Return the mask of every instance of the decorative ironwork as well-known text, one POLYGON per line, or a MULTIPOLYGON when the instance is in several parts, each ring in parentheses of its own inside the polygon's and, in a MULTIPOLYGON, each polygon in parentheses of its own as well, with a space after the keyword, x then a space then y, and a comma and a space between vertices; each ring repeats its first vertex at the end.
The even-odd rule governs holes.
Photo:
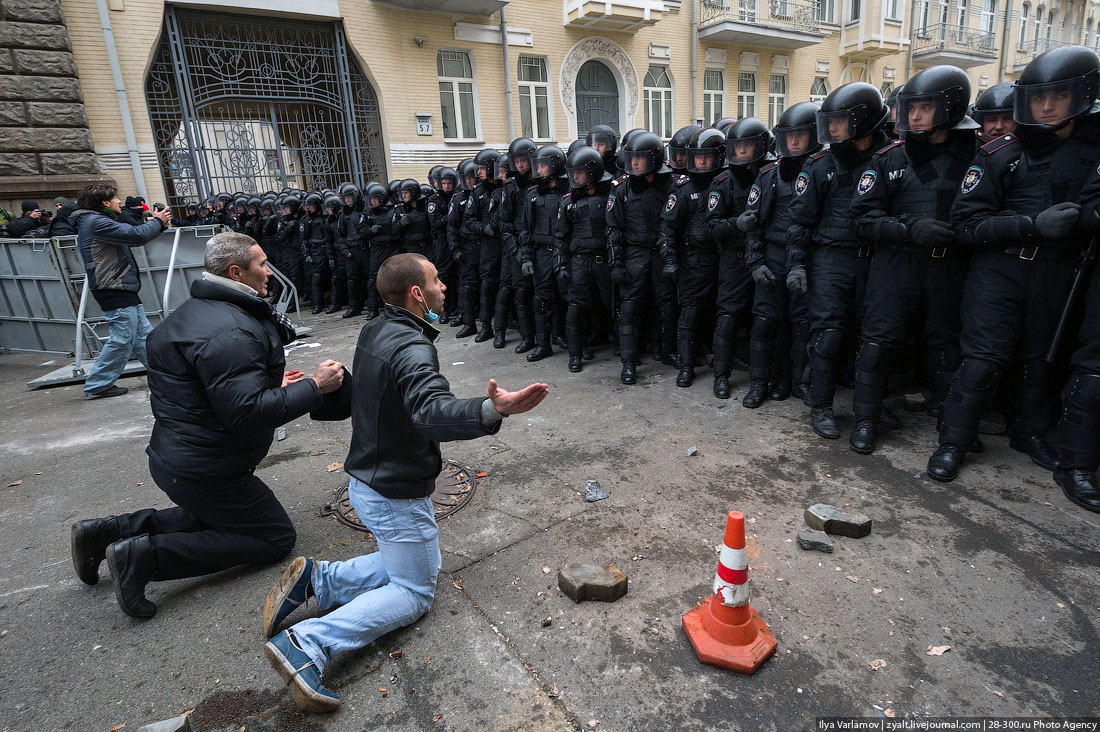
POLYGON ((257 193, 289 186, 306 190, 332 187, 349 180, 358 184, 386 178, 381 119, 376 92, 348 50, 341 23, 309 23, 261 17, 203 13, 166 7, 164 32, 146 79, 145 92, 169 203, 178 206, 221 192, 257 193))
MULTIPOLYGON (((469 503, 476 491, 477 479, 476 472, 453 461, 449 460, 444 465, 443 470, 436 480, 436 487, 431 496, 436 519, 440 520, 453 514, 469 503)), ((360 522, 348 498, 348 486, 344 486, 336 494, 331 502, 322 506, 319 511, 320 516, 332 516, 340 523, 361 532, 369 533, 368 529, 360 522)))
POLYGON ((817 1, 801 2, 794 0, 771 0, 767 3, 756 0, 700 0, 698 24, 700 28, 719 22, 728 21, 751 24, 789 31, 820 33, 820 24, 817 1))
POLYGON ((996 57, 997 50, 994 33, 963 28, 951 24, 941 23, 917 29, 913 48, 914 56, 922 54, 946 52, 980 56, 992 59, 996 57))

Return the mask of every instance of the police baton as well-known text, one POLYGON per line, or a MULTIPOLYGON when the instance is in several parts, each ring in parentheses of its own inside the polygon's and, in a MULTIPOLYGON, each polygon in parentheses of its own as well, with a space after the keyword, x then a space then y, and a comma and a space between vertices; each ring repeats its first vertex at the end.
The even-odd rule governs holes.
POLYGON ((1046 363, 1053 363, 1070 316, 1080 295, 1086 284, 1086 278, 1096 258, 1097 250, 1097 237, 1093 236, 1084 252, 1081 260, 1075 272, 1074 280, 1065 302, 1045 358, 1046 363))

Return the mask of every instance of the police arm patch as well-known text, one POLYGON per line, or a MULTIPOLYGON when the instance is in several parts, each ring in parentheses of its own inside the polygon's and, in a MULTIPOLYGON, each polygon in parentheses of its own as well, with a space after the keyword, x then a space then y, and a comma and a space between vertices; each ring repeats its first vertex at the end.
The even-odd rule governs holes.
POLYGON ((607 212, 609 212, 613 209, 615 202, 615 194, 611 193, 608 197, 606 207, 607 212))
POLYGON ((804 172, 800 172, 795 180, 794 187, 795 193, 800 196, 806 191, 809 185, 809 176, 804 172))
POLYGON ((874 186, 877 179, 877 173, 873 170, 866 170, 861 176, 857 185, 857 193, 861 196, 870 191, 874 186))
POLYGON ((976 188, 980 182, 984 174, 984 169, 980 166, 970 166, 967 170, 962 180, 961 189, 961 194, 967 194, 976 188))
POLYGON ((747 204, 750 206, 755 205, 759 199, 761 194, 761 189, 758 184, 754 184, 750 189, 747 200, 747 204))
POLYGON ((671 193, 666 203, 665 210, 667 212, 672 210, 676 204, 677 196, 675 193, 671 193))
POLYGON ((716 207, 720 200, 720 194, 717 192, 710 192, 707 205, 708 211, 713 211, 716 207))

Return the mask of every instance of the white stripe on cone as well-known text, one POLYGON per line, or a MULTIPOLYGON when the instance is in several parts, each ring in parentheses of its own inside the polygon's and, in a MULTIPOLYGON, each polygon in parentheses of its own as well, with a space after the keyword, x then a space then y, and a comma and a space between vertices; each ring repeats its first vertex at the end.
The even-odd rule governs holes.
POLYGON ((742 570, 747 568, 747 555, 746 548, 736 549, 723 545, 720 551, 720 555, 719 559, 720 563, 729 569, 734 570, 742 570))

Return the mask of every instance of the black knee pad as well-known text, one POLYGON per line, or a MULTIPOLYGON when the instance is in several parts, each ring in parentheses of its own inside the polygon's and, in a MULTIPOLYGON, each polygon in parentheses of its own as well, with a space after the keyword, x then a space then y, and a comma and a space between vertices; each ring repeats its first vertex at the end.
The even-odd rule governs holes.
POLYGON ((845 333, 839 329, 822 329, 814 334, 810 348, 811 354, 830 361, 835 358, 840 351, 844 341, 845 333))
POLYGON ((682 307, 680 315, 678 326, 681 329, 689 330, 694 329, 696 323, 698 312, 697 306, 689 306, 682 307))
POLYGON ((767 318, 756 316, 753 321, 750 334, 751 340, 766 341, 771 341, 775 338, 778 325, 777 321, 767 318))
POLYGON ((864 341, 860 346, 856 361, 857 370, 871 374, 880 374, 885 377, 890 356, 893 352, 880 343, 873 341, 864 341))
POLYGON ((736 316, 728 314, 718 315, 715 328, 715 338, 729 339, 733 336, 736 326, 736 316))
POLYGON ((1001 366, 991 361, 973 358, 966 358, 961 361, 956 372, 956 378, 964 388, 976 391, 994 390, 1001 372, 1001 366))

